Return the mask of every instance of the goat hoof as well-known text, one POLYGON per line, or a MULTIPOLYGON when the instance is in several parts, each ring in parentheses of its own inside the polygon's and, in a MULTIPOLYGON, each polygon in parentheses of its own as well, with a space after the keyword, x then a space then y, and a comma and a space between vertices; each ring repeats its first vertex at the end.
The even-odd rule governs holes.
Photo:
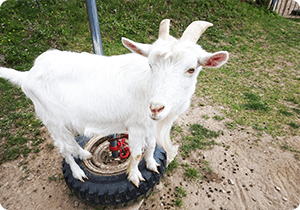
POLYGON ((158 174, 161 174, 157 171, 159 170, 154 170, 152 171, 158 174))
POLYGON ((159 166, 161 165, 159 164, 153 159, 152 160, 147 162, 147 168, 152 171, 158 174, 160 173, 158 171, 157 168, 159 166))
POLYGON ((136 180, 132 182, 138 189, 139 187, 140 181, 144 181, 146 180, 142 177, 139 177, 139 181, 136 181, 136 180))
POLYGON ((145 181, 145 180, 142 176, 142 175, 139 171, 135 171, 131 172, 130 170, 128 177, 129 180, 138 188, 139 188, 140 181, 145 181))
POLYGON ((131 182, 138 188, 139 188, 139 182, 131 182))
POLYGON ((160 174, 156 167, 154 168, 148 170, 150 170, 158 174, 160 174))

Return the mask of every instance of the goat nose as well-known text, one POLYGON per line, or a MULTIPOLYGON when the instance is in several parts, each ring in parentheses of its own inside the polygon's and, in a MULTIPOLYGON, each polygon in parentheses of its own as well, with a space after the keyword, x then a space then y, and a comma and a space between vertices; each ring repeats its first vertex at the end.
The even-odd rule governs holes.
POLYGON ((165 106, 161 105, 150 105, 150 108, 151 112, 155 118, 160 112, 162 112, 164 110, 165 106))

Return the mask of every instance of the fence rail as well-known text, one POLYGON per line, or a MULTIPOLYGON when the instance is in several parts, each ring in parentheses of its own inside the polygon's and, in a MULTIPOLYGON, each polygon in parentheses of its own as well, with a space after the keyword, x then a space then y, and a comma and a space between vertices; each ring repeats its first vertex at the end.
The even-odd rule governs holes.
POLYGON ((300 18, 300 7, 298 3, 296 1, 292 0, 271 0, 270 3, 270 9, 277 12, 280 15, 286 18, 300 18))

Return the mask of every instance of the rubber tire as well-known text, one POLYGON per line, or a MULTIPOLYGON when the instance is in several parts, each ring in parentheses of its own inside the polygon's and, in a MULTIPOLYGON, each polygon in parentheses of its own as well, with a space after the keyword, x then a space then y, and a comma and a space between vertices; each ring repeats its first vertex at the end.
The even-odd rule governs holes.
MULTIPOLYGON (((79 158, 75 158, 76 162, 85 173, 89 179, 84 181, 84 183, 79 180, 74 178, 71 170, 69 165, 63 159, 62 164, 63 175, 67 185, 70 189, 78 198, 86 201, 93 204, 108 205, 116 205, 126 203, 130 201, 135 200, 147 194, 155 185, 159 181, 163 174, 166 168, 167 156, 166 152, 162 148, 156 147, 154 154, 154 158, 158 164, 161 164, 158 168, 159 174, 156 173, 147 169, 145 163, 144 159, 140 162, 138 167, 145 181, 141 181, 139 188, 132 184, 127 178, 126 172, 118 175, 106 176, 101 176, 97 174, 90 172, 79 158)), ((82 148, 90 139, 86 137, 82 136, 75 139, 82 148)))

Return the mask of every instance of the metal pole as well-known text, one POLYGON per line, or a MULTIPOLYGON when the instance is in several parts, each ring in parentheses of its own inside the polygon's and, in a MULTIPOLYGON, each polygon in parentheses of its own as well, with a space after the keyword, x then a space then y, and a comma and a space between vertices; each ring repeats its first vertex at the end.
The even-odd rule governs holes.
MULTIPOLYGON (((100 55, 104 55, 103 51, 101 35, 99 24, 97 8, 95 0, 86 0, 86 4, 88 13, 90 28, 93 44, 94 53, 100 55)), ((110 142, 110 146, 113 147, 117 146, 117 140, 115 140, 110 142)), ((115 158, 119 157, 119 152, 117 151, 113 152, 112 151, 112 156, 115 158)), ((111 139, 116 138, 116 134, 111 134, 110 136, 109 134, 109 139, 111 139)))
POLYGON ((86 4, 88 13, 90 28, 93 43, 94 53, 100 55, 104 55, 103 52, 101 36, 99 24, 97 9, 96 2, 95 0, 86 0, 86 4))
MULTIPOLYGON (((115 158, 119 157, 119 151, 114 151, 116 152, 112 152, 112 156, 115 158)), ((110 142, 110 146, 113 147, 117 146, 117 140, 112 141, 110 142)), ((109 137, 109 139, 113 139, 116 138, 116 134, 110 134, 109 137)))
POLYGON ((272 11, 274 12, 276 8, 278 1, 279 0, 272 0, 271 7, 273 6, 272 11))

